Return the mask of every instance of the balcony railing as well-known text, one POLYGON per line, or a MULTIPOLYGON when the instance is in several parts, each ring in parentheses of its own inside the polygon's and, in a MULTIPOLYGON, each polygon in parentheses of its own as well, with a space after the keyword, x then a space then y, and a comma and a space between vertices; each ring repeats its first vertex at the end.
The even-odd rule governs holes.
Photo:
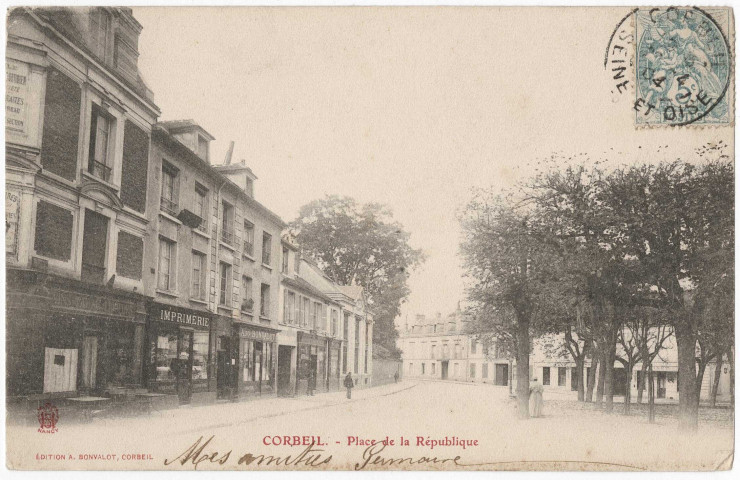
POLYGON ((177 203, 170 199, 161 196, 160 209, 173 216, 177 216, 178 212, 177 211, 178 206, 177 203))
POLYGON ((106 182, 110 182, 111 172, 111 167, 110 167, 104 163, 97 161, 93 159, 91 163, 90 173, 106 182))
POLYGON ((254 253, 254 244, 245 241, 243 250, 245 254, 251 257, 253 257, 254 253))
POLYGON ((233 245, 234 239, 234 235, 233 231, 222 228, 221 231, 221 240, 225 243, 231 245, 233 245))

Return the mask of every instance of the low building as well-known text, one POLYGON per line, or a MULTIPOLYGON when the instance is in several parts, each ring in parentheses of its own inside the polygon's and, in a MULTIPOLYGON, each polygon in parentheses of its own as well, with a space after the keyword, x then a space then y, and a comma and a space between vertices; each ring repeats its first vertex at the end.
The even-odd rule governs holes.
MULTIPOLYGON (((576 392, 578 388, 578 371, 575 363, 569 353, 562 347, 563 339, 559 336, 552 335, 539 338, 534 342, 532 354, 530 358, 530 378, 537 377, 547 391, 558 392, 576 392)), ((652 363, 655 398, 660 401, 678 401, 679 390, 677 349, 674 336, 669 336, 664 343, 664 347, 652 363)), ((624 396, 629 385, 632 402, 636 401, 642 373, 642 362, 636 362, 631 376, 628 375, 623 363, 615 359, 613 388, 616 396, 624 396)), ((717 391, 717 402, 730 402, 731 377, 729 367, 729 359, 725 356, 722 363, 717 391)), ((717 362, 713 361, 708 364, 702 380, 701 391, 701 400, 708 400, 713 388, 717 362)), ((588 381, 592 367, 591 358, 584 361, 584 368, 581 377, 584 383, 584 390, 589 387, 588 381)), ((594 390, 598 381, 600 364, 593 373, 595 381, 594 390)), ((647 382, 643 391, 643 400, 647 400, 647 382)), ((616 355, 621 355, 619 346, 616 355)))

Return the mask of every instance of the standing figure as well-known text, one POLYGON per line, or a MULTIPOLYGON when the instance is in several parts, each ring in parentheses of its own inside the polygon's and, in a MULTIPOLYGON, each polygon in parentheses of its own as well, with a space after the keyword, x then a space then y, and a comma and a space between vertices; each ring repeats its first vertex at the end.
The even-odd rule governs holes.
POLYGON ((539 382, 536 376, 531 383, 529 391, 530 393, 530 413, 531 417, 538 417, 542 416, 543 404, 543 396, 544 388, 539 382))
POLYGON ((347 399, 351 399, 351 391, 354 385, 354 383, 350 372, 348 372, 345 378, 343 383, 345 387, 347 390, 347 399))
POLYGON ((399 378, 399 374, 397 370, 394 375, 394 382, 397 383, 399 378))
POLYGON ((316 382, 316 375, 314 371, 310 369, 307 384, 307 395, 312 396, 314 395, 315 386, 316 382))

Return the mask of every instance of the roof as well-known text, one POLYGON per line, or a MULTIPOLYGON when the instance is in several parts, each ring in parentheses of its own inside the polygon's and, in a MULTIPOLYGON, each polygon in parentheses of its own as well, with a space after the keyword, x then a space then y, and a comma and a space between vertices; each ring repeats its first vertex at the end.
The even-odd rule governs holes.
POLYGON ((363 287, 355 285, 345 286, 341 285, 337 285, 340 291, 346 295, 354 300, 361 299, 363 291, 363 287))
POLYGON ((327 302, 334 303, 336 302, 319 289, 307 281, 300 277, 283 277, 283 283, 294 288, 298 289, 315 296, 327 302))
POLYGON ((213 165, 213 168, 223 173, 232 173, 247 172, 253 180, 258 178, 251 169, 250 167, 246 166, 245 161, 246 160, 242 160, 238 163, 213 165))
POLYGON ((195 129, 199 130, 205 136, 210 140, 215 140, 215 137, 208 132, 201 126, 192 119, 184 119, 182 120, 178 120, 162 121, 158 122, 159 125, 167 129, 171 133, 178 133, 182 131, 190 130, 195 129))

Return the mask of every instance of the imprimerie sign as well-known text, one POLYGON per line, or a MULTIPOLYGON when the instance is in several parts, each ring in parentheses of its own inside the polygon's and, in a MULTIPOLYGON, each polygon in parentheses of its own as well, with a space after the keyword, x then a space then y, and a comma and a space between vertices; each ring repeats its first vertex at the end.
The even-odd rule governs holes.
POLYGON ((206 312, 177 307, 158 303, 154 303, 150 308, 150 319, 159 321, 180 324, 178 325, 202 329, 210 329, 211 316, 206 312))

